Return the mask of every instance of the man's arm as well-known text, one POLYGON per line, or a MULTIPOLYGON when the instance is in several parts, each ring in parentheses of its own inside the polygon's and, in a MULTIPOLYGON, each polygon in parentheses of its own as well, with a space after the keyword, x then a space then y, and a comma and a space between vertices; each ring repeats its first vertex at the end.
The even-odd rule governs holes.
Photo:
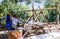
POLYGON ((18 22, 18 23, 22 23, 19 19, 18 22))

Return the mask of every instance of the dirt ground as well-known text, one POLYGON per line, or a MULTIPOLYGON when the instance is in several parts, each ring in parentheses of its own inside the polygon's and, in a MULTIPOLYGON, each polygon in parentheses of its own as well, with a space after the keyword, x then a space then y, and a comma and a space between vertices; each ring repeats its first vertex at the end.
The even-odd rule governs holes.
POLYGON ((3 33, 1 36, 0 34, 0 39, 8 39, 8 35, 6 34, 4 35, 3 33))
MULTIPOLYGON (((51 29, 53 32, 54 30, 59 30, 57 32, 59 32, 60 31, 60 24, 59 25, 55 25, 53 24, 53 25, 48 25, 51 26, 51 29), (57 27, 56 27, 57 26, 57 27), (55 28, 54 27, 55 27, 55 28), (53 28, 54 28, 54 29, 53 28), (56 29, 55 29, 56 28, 56 29), (53 30, 52 29, 53 29, 53 30)), ((0 39, 8 39, 8 34, 0 34, 0 39)), ((60 39, 60 37, 57 37, 52 39, 60 39)))

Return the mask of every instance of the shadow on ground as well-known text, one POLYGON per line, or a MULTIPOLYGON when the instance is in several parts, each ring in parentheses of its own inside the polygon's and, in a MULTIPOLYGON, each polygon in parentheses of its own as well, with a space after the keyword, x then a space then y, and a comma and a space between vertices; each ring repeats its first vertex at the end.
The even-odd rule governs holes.
POLYGON ((8 35, 6 34, 2 34, 1 36, 0 34, 0 39, 8 39, 8 35))

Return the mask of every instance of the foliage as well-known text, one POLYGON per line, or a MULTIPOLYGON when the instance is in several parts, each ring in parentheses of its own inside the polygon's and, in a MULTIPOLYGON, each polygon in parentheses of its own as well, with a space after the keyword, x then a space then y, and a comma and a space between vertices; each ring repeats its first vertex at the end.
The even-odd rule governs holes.
MULTIPOLYGON (((49 22, 56 22, 57 10, 48 10, 48 14, 46 14, 46 18, 47 18, 49 22)), ((47 8, 52 7, 50 8, 57 7, 58 7, 59 0, 47 0, 45 3, 45 7, 47 8)), ((58 11, 58 13, 59 13, 59 12, 58 11)))
POLYGON ((56 15, 57 17, 56 12, 57 14, 56 10, 52 10, 48 12, 50 13, 46 15, 46 19, 47 18, 49 22, 56 22, 56 15))
POLYGON ((21 20, 24 21, 24 19, 27 17, 28 18, 28 13, 25 12, 23 13, 23 12, 18 12, 18 11, 26 10, 29 9, 28 5, 24 6, 24 5, 20 4, 19 5, 17 4, 17 0, 4 0, 0 6, 0 20, 2 22, 2 24, 6 25, 4 23, 5 23, 5 19, 7 14, 9 11, 12 11, 13 12, 12 14, 17 14, 19 16, 19 20, 21 20), (16 13, 19 13, 19 14, 16 13), (4 22, 4 23, 3 23, 4 22))
MULTIPOLYGON (((27 18, 32 15, 28 14, 31 12, 20 12, 18 11, 28 10, 30 8, 28 6, 31 2, 31 0, 25 0, 26 4, 27 5, 23 5, 20 3, 21 4, 16 4, 19 2, 23 2, 23 0, 3 0, 2 4, 0 4, 0 20, 5 20, 6 16, 9 11, 13 11, 13 14, 17 14, 19 16, 19 20, 22 20, 24 23, 26 18, 27 20, 27 18)), ((60 0, 34 0, 34 2, 41 3, 45 2, 45 8, 52 7, 57 7, 57 5, 59 1, 60 0)), ((57 11, 56 10, 52 10, 48 12, 47 10, 44 10, 44 14, 48 20, 49 22, 53 22, 56 21, 56 15, 57 11), (52 17, 53 17, 53 18, 52 19, 52 17)), ((39 18, 42 20, 40 21, 44 21, 44 20, 43 16, 39 16, 39 18)))

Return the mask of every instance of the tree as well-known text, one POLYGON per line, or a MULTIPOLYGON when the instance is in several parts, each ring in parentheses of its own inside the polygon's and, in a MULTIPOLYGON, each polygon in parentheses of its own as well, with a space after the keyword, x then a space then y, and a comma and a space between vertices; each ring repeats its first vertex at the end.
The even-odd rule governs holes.
MULTIPOLYGON (((18 11, 22 10, 20 11, 29 9, 28 5, 25 6, 20 4, 18 6, 17 2, 19 1, 15 0, 4 0, 0 6, 0 19, 2 22, 3 20, 5 24, 5 19, 8 12, 10 11, 14 12, 11 14, 17 14, 19 16, 19 20, 21 17, 21 20, 23 16, 26 17, 29 15, 25 12, 24 13, 24 14, 20 12, 18 12, 18 11), (18 14, 19 13, 21 14, 18 14), (26 15, 27 16, 25 16, 25 15, 26 15)), ((24 19, 24 18, 23 17, 23 19, 24 19)), ((2 23, 3 25, 3 22, 2 23)))
POLYGON ((52 7, 50 8, 56 7, 58 9, 56 10, 55 11, 56 12, 54 16, 54 11, 55 10, 50 10, 50 11, 48 14, 50 15, 46 16, 47 17, 49 21, 50 23, 50 21, 53 22, 55 22, 53 21, 58 19, 59 21, 59 14, 58 16, 59 11, 58 8, 59 0, 47 0, 45 4, 46 9, 47 8, 52 7), (51 18, 48 18, 49 16, 51 18), (53 15, 53 19, 52 17, 53 15), (53 12, 53 13, 52 14, 52 12, 53 12))

